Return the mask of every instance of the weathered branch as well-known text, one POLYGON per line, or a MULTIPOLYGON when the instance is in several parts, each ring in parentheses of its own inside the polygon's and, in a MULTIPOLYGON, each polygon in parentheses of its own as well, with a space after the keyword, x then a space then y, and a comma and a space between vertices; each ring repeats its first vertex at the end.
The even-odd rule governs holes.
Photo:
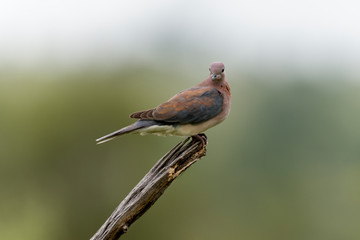
POLYGON ((186 140, 178 144, 159 160, 118 206, 106 221, 94 235, 90 240, 111 240, 118 239, 123 234, 127 232, 128 227, 146 212, 156 201, 163 193, 173 180, 194 163, 206 154, 206 141, 194 140, 190 142, 188 137, 186 140))

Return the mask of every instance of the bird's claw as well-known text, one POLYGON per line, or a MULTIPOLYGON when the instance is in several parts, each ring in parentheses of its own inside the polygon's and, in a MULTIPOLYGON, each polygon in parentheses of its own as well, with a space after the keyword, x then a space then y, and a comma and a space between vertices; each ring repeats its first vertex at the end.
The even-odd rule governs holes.
POLYGON ((199 133, 201 134, 193 135, 192 138, 192 142, 199 141, 201 141, 202 145, 205 146, 206 146, 207 142, 207 136, 203 133, 199 133))

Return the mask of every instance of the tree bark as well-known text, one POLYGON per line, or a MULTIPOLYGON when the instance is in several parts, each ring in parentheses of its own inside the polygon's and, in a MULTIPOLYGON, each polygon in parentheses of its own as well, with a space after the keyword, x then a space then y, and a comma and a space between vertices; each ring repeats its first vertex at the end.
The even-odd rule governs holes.
POLYGON ((159 160, 152 168, 124 199, 90 240, 112 240, 117 239, 122 235, 127 232, 129 226, 145 213, 156 201, 163 193, 173 180, 199 159, 206 154, 206 141, 195 138, 189 143, 189 137, 187 139, 179 143, 159 160))

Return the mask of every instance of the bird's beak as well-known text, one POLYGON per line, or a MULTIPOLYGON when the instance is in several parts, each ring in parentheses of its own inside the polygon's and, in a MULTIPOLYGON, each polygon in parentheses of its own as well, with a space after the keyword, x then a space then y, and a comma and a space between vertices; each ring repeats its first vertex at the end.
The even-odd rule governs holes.
POLYGON ((212 74, 212 75, 211 79, 214 80, 215 80, 217 75, 216 74, 212 74))

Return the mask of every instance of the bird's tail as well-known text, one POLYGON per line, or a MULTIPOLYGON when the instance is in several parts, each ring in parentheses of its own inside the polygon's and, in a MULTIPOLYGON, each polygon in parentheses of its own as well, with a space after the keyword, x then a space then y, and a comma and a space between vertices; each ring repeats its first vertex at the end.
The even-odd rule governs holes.
POLYGON ((133 132, 140 129, 155 125, 158 125, 158 123, 154 121, 148 120, 140 120, 132 124, 121 129, 106 135, 97 139, 96 140, 97 144, 101 144, 107 142, 116 138, 124 134, 133 132))

